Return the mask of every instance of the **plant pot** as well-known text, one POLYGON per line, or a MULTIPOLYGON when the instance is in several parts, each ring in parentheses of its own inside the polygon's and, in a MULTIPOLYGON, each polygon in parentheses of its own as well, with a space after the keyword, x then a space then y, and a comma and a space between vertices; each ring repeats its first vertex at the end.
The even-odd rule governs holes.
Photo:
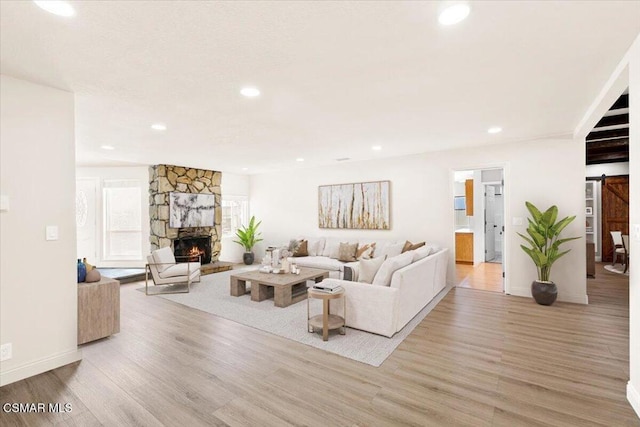
POLYGON ((531 287, 532 295, 536 302, 541 305, 550 305, 554 303, 557 297, 557 287, 555 283, 551 282, 544 282, 535 280, 537 281, 533 281, 531 287))
POLYGON ((243 255, 243 262, 247 265, 251 265, 254 263, 255 257, 253 252, 245 252, 243 255))

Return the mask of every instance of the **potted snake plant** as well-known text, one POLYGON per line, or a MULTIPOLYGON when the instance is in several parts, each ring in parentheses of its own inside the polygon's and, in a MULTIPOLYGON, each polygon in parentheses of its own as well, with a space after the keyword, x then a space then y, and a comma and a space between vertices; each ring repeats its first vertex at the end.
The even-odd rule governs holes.
POLYGON ((532 282, 532 295, 537 303, 543 305, 551 305, 557 299, 557 286, 550 278, 551 268, 556 261, 571 250, 560 251, 560 245, 572 240, 579 239, 580 237, 559 238, 560 232, 577 217, 571 216, 557 221, 558 209, 555 205, 542 212, 530 202, 524 202, 532 218, 528 219, 529 225, 526 231, 528 235, 518 233, 530 246, 521 245, 522 249, 530 256, 536 266, 539 279, 532 282))
POLYGON ((245 248, 245 252, 243 256, 243 262, 247 265, 253 264, 255 257, 252 251, 255 244, 263 240, 258 237, 262 234, 256 231, 261 222, 261 221, 256 223, 255 216, 252 216, 247 226, 244 226, 236 231, 237 240, 233 240, 245 248))

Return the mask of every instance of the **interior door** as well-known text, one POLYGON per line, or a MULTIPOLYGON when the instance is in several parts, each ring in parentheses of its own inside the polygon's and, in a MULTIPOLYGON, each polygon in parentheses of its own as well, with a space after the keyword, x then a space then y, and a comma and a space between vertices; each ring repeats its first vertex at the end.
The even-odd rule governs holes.
POLYGON ((628 176, 620 176, 606 177, 602 186, 601 192, 602 208, 602 234, 601 238, 602 246, 602 262, 611 262, 613 259, 613 245, 610 231, 621 231, 623 235, 629 233, 629 177, 628 176))
POLYGON ((495 257, 495 231, 497 226, 495 222, 495 187, 488 185, 485 188, 485 261, 492 261, 495 257))
POLYGON ((77 240, 77 258, 87 258, 89 262, 94 264, 98 261, 97 252, 97 214, 96 216, 97 204, 98 180, 94 178, 78 178, 76 181, 76 218, 77 240))

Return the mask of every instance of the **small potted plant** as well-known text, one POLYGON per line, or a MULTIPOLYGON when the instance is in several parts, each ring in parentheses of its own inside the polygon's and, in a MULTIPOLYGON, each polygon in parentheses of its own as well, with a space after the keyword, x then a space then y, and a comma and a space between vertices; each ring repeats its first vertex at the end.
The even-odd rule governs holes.
POLYGON ((255 216, 252 216, 248 225, 241 228, 236 231, 236 235, 238 240, 234 240, 234 242, 240 244, 245 248, 245 252, 243 256, 243 262, 247 265, 253 264, 255 257, 252 251, 255 244, 263 240, 258 237, 262 234, 257 232, 257 229, 261 222, 255 222, 255 216))
POLYGON ((532 295, 537 303, 543 305, 550 305, 557 299, 557 286, 550 279, 551 268, 556 261, 571 250, 560 251, 560 245, 566 242, 580 238, 574 237, 560 239, 559 236, 563 229, 576 218, 575 216, 567 217, 557 221, 558 209, 555 205, 542 212, 529 202, 525 202, 527 208, 533 218, 529 218, 529 225, 526 231, 528 236, 518 233, 530 246, 521 245, 522 249, 530 256, 537 268, 538 280, 532 281, 532 295))

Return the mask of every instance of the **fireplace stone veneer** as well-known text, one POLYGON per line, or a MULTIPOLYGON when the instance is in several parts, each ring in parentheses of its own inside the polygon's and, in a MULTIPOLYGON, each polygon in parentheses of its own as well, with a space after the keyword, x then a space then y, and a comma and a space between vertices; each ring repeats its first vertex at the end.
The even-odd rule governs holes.
POLYGON ((157 165, 149 167, 150 183, 149 189, 150 237, 151 250, 172 246, 173 241, 184 237, 201 236, 210 236, 211 240, 210 244, 211 254, 209 262, 217 262, 220 253, 222 232, 221 227, 222 214, 221 209, 221 172, 169 165, 157 165), (169 200, 171 192, 193 193, 200 194, 213 194, 215 198, 214 227, 174 228, 169 227, 169 200))

